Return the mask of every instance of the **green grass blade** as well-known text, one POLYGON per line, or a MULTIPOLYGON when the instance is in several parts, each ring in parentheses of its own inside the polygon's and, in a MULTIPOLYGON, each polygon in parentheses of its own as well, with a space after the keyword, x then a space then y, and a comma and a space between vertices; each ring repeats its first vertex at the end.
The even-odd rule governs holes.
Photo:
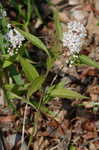
POLYGON ((27 12, 27 16, 26 27, 28 25, 30 20, 32 11, 31 0, 28 0, 27 5, 28 7, 27 12))

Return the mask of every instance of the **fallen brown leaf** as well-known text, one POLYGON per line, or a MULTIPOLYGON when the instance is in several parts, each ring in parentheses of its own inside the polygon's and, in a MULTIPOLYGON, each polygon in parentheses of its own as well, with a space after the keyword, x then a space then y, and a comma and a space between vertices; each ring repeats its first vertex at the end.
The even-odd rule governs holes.
POLYGON ((84 122, 82 126, 84 130, 91 131, 96 131, 96 129, 95 122, 89 121, 85 121, 87 122, 84 122))
POLYGON ((98 150, 99 148, 99 140, 98 140, 94 142, 95 145, 98 150))
POLYGON ((16 116, 14 115, 10 115, 8 116, 0 116, 0 123, 6 123, 15 121, 16 116))
POLYGON ((94 144, 92 143, 90 143, 89 146, 89 150, 96 150, 96 148, 94 144))
POLYGON ((98 19, 95 17, 93 12, 91 10, 91 12, 88 19, 88 23, 86 27, 88 31, 89 35, 97 34, 96 35, 98 34, 99 36, 99 26, 95 25, 98 23, 98 19))
POLYGON ((97 137, 97 133, 95 132, 89 132, 91 131, 87 132, 87 133, 83 135, 83 138, 86 140, 93 139, 97 137))
POLYGON ((97 76, 97 73, 95 68, 89 67, 90 68, 85 68, 81 74, 80 77, 80 79, 82 79, 86 76, 97 76))

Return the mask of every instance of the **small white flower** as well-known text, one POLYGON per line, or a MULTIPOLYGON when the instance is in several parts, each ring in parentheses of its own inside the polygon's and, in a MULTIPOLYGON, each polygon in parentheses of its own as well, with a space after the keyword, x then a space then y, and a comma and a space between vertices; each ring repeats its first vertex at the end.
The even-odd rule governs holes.
POLYGON ((68 32, 64 32, 63 35, 63 41, 62 39, 63 43, 63 46, 68 48, 70 50, 70 54, 79 53, 84 43, 84 39, 86 36, 87 35, 86 30, 84 26, 84 25, 79 22, 75 21, 71 21, 70 23, 69 21, 67 28, 68 26, 68 32))
POLYGON ((2 17, 6 17, 7 15, 6 11, 4 9, 2 12, 2 17))
POLYGON ((7 38, 11 44, 13 48, 16 48, 21 46, 22 44, 23 39, 24 41, 24 37, 15 29, 11 29, 7 34, 7 38))
MULTIPOLYGON (((24 41, 24 37, 15 29, 10 29, 11 28, 11 26, 9 23, 7 26, 10 30, 9 29, 9 31, 6 35, 6 39, 10 42, 11 46, 10 44, 10 49, 8 49, 9 56, 10 54, 11 56, 14 55, 14 50, 17 51, 18 53, 18 49, 22 46, 22 42, 24 41), (17 50, 15 50, 15 49, 16 49, 17 50)), ((15 54, 16 54, 16 53, 15 52, 15 54)))
POLYGON ((6 11, 1 8, 0 9, 0 19, 2 19, 2 18, 7 16, 7 15, 6 11))
POLYGON ((7 28, 10 29, 11 29, 11 24, 7 24, 7 28))

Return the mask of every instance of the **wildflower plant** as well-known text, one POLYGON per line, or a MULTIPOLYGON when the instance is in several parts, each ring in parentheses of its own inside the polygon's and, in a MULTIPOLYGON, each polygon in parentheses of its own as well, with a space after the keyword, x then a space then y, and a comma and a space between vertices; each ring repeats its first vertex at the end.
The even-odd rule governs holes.
MULTIPOLYGON (((81 99, 88 98, 74 91, 65 88, 64 84, 63 83, 59 83, 54 85, 49 85, 46 89, 43 85, 46 81, 48 75, 52 66, 53 66, 54 60, 53 56, 50 54, 49 50, 45 44, 36 36, 30 33, 29 32, 28 23, 29 25, 31 13, 30 9, 28 9, 28 13, 27 19, 23 21, 22 28, 17 27, 17 29, 15 25, 9 23, 8 19, 7 18, 7 12, 6 14, 4 10, 1 5, 0 7, 1 11, 0 12, 0 62, 0 75, 1 87, 5 93, 6 98, 10 104, 15 105, 12 102, 13 99, 18 99, 32 106, 36 109, 39 109, 44 112, 49 112, 47 108, 43 106, 46 102, 47 103, 55 97, 58 97, 72 99, 81 99), (24 52, 25 47, 28 43, 27 41, 31 42, 31 43, 46 54, 46 60, 45 64, 46 68, 46 73, 42 74, 39 73, 37 68, 35 67, 38 65, 33 65, 33 61, 29 58, 25 51, 24 52), (38 91, 41 92, 40 103, 35 101, 35 98, 34 93, 38 91), (4 13, 1 13, 3 11, 4 13)), ((64 33, 63 38, 63 45, 67 47, 68 48, 73 60, 73 64, 78 58, 80 61, 86 59, 86 57, 81 56, 81 59, 79 55, 79 54, 84 42, 84 40, 87 34, 85 27, 81 24, 76 22, 72 22, 68 23, 68 32, 64 33)), ((56 40, 55 45, 50 49, 61 48, 61 41, 60 43, 61 35, 61 27, 58 16, 58 14, 55 10, 54 15, 54 21, 56 29, 56 40)), ((28 2, 28 7, 32 6, 28 2)), ((27 53, 29 53, 28 50, 27 53)))
POLYGON ((62 41, 63 43, 63 47, 67 47, 68 49, 68 53, 70 57, 69 63, 71 67, 74 64, 79 64, 81 63, 93 66, 99 68, 99 65, 88 57, 83 55, 80 55, 80 51, 81 51, 85 43, 86 37, 87 37, 87 33, 86 29, 83 24, 77 21, 72 21, 67 24, 68 31, 63 33, 63 37, 62 41))
POLYGON ((9 56, 14 56, 12 55, 18 54, 18 51, 21 46, 23 41, 24 41, 24 37, 14 28, 13 28, 10 23, 9 25, 5 17, 7 16, 3 14, 3 15, 0 19, 0 29, 1 29, 0 33, 1 37, 0 38, 1 38, 0 47, 3 55, 4 54, 9 54, 9 56))
POLYGON ((8 43, 5 37, 5 35, 8 30, 6 24, 7 26, 6 14, 4 9, 3 9, 1 5, 0 6, 0 49, 4 55, 6 52, 7 51, 5 51, 8 45, 8 43))
MULTIPOLYGON (((62 86, 52 85, 48 87, 43 87, 43 83, 46 82, 46 79, 50 70, 53 65, 53 58, 50 54, 46 45, 36 36, 35 36, 27 31, 29 31, 26 25, 26 23, 23 24, 22 29, 21 29, 10 24, 7 18, 7 13, 4 12, 4 15, 0 14, 1 15, 0 22, 0 39, 1 37, 0 44, 0 81, 1 83, 0 88, 2 88, 5 94, 5 96, 9 103, 15 106, 12 102, 13 99, 19 99, 37 109, 42 109, 42 111, 46 111, 48 112, 47 108, 44 107, 45 102, 46 103, 54 97, 60 97, 72 99, 74 98, 78 98, 82 99, 87 97, 81 95, 78 93, 65 88, 62 86), (24 50, 24 46, 26 43, 27 45, 26 40, 28 40, 39 49, 43 50, 43 51, 46 55, 46 70, 45 74, 39 74, 36 65, 31 64, 32 60, 29 59, 24 50), (42 95, 40 99, 40 104, 38 103, 34 100, 31 102, 31 98, 33 99, 33 94, 37 91, 41 91, 42 95)), ((54 16, 57 33, 57 40, 58 40, 62 39, 58 37, 58 32, 60 36, 60 24, 57 15, 55 14, 56 18, 54 16)), ((54 47, 56 47, 55 44, 54 47)), ((3 7, 2 10, 3 12, 3 7)), ((28 22, 29 24, 29 19, 28 22)))

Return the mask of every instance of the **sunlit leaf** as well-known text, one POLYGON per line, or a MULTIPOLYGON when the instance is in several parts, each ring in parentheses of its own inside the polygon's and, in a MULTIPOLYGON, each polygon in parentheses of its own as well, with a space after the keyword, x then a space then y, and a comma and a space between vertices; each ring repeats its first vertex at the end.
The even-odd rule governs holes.
POLYGON ((8 93, 7 91, 7 95, 8 99, 17 99, 22 100, 23 98, 14 93, 9 91, 8 93))
POLYGON ((55 87, 60 88, 64 88, 65 84, 66 84, 65 80, 61 80, 63 81, 59 82, 57 86, 55 87))
POLYGON ((10 90, 9 91, 13 89, 15 86, 15 84, 5 84, 5 86, 4 86, 6 90, 10 90))
POLYGON ((53 65, 54 60, 52 59, 54 58, 48 57, 47 62, 47 70, 50 70, 53 65))
POLYGON ((64 88, 57 88, 55 89, 49 94, 53 97, 58 97, 62 98, 75 99, 83 99, 87 98, 87 97, 80 94, 74 91, 64 88))
POLYGON ((76 150, 76 147, 72 145, 70 145, 69 150, 76 150))
POLYGON ((5 60, 2 67, 4 68, 8 67, 13 63, 11 61, 7 60, 5 60))
POLYGON ((34 80, 32 82, 29 88, 28 89, 28 94, 27 94, 29 98, 34 92, 35 92, 39 89, 40 89, 41 86, 44 81, 44 78, 40 76, 41 77, 38 77, 34 80))
POLYGON ((80 55, 79 58, 82 64, 84 64, 98 68, 99 68, 99 63, 96 62, 87 56, 83 55, 80 55))
POLYGON ((33 81, 35 78, 39 77, 39 75, 37 71, 34 66, 27 61, 27 59, 23 58, 20 56, 19 55, 19 60, 23 70, 25 74, 25 75, 29 81, 33 81))
POLYGON ((28 40, 31 41, 32 44, 41 49, 45 51, 49 57, 49 53, 47 49, 47 48, 41 40, 37 37, 28 32, 26 32, 20 29, 17 30, 28 40))

